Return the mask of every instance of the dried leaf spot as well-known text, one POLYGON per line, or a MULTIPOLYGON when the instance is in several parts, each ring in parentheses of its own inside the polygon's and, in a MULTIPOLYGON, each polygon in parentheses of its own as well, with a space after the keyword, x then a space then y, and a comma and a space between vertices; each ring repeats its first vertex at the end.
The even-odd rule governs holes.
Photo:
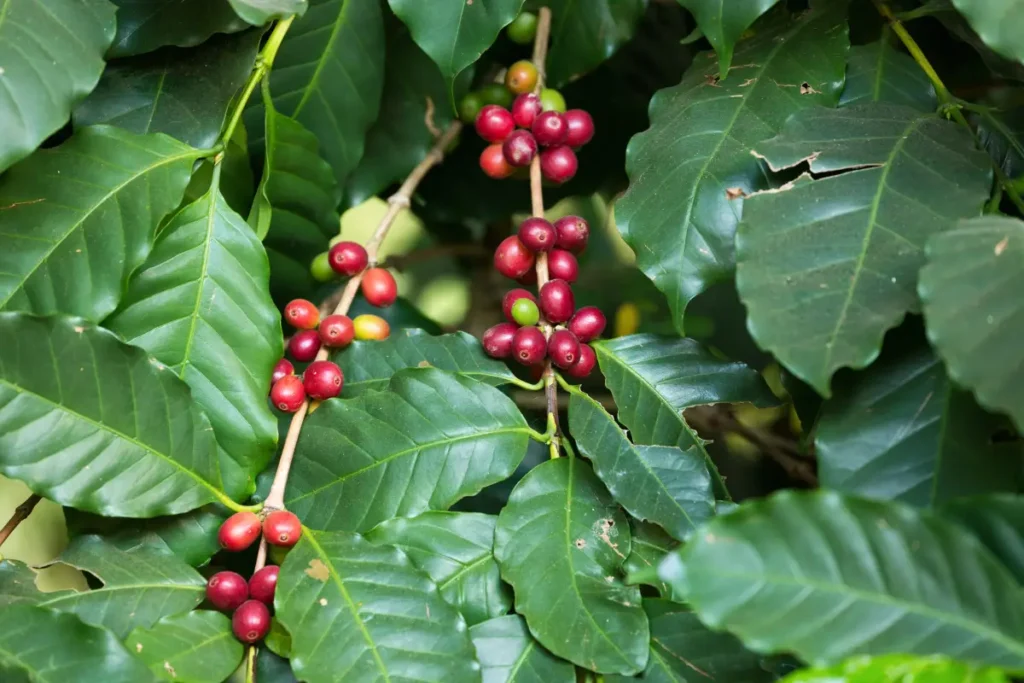
POLYGON ((1001 241, 997 243, 994 249, 994 255, 999 256, 1005 251, 1008 245, 1009 241, 1009 236, 1005 236, 1001 241))
POLYGON ((746 197, 747 195, 742 188, 735 187, 731 188, 726 188, 726 196, 728 200, 733 200, 746 197))
POLYGON ((320 559, 313 559, 309 562, 309 566, 305 571, 306 574, 317 581, 326 582, 329 577, 329 571, 325 564, 320 559))
POLYGON ((427 368, 432 367, 430 363, 428 361, 424 360, 418 363, 417 367, 422 368, 427 368))
POLYGON ((175 670, 169 661, 165 661, 163 664, 164 669, 168 674, 171 678, 176 678, 176 674, 175 670))
POLYGON ((756 78, 749 78, 739 85, 739 87, 744 88, 742 87, 747 87, 756 83, 758 79, 756 78))
POLYGON ((581 550, 585 548, 586 546, 586 541, 582 538, 577 538, 574 542, 574 544, 576 548, 581 550))
POLYGON ((325 598, 321 598, 318 603, 322 606, 327 606, 328 602, 325 598))
POLYGON ((136 643, 136 644, 135 648, 137 653, 141 653, 143 649, 143 645, 140 643, 136 643))
POLYGON ((815 94, 820 94, 820 91, 814 88, 807 82, 803 82, 800 86, 800 92, 802 95, 815 94))

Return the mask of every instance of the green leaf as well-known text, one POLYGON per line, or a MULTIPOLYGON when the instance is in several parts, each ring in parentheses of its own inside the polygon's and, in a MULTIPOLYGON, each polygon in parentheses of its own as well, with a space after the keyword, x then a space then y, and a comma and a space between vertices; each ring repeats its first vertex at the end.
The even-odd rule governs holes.
POLYGON ((74 111, 75 127, 106 123, 137 133, 164 133, 196 148, 209 148, 215 144, 233 95, 244 84, 256 58, 261 32, 256 30, 230 36, 217 36, 193 49, 167 48, 152 54, 112 62, 104 72, 98 86, 74 111))
POLYGON ((845 3, 829 2, 796 21, 782 21, 740 45, 733 76, 718 83, 719 64, 698 56, 678 86, 657 92, 650 104, 650 129, 633 137, 627 150, 628 191, 616 205, 616 225, 636 254, 638 266, 666 296, 677 327, 681 327, 685 308, 692 299, 718 281, 727 279, 734 267, 734 234, 743 207, 742 194, 769 187, 769 177, 750 152, 756 144, 778 132, 789 115, 804 109, 835 105, 842 90, 848 44, 845 3))
POLYGON ((1024 90, 1017 87, 991 88, 981 103, 985 108, 977 112, 967 113, 968 118, 976 127, 979 144, 1000 167, 1009 178, 1016 178, 1024 174, 1024 90))
POLYGON ((39 599, 41 594, 35 582, 37 573, 20 561, 8 559, 0 559, 0 607, 5 609, 11 605, 20 603, 35 604, 39 599))
POLYGON ((783 679, 783 683, 995 683, 1009 683, 1009 677, 995 668, 985 668, 954 661, 941 656, 917 657, 896 654, 877 657, 853 657, 831 667, 807 669, 795 672, 783 679))
POLYGON ((758 653, 789 651, 812 665, 824 665, 855 654, 931 654, 940 652, 955 658, 1018 670, 1024 668, 1024 604, 1013 577, 970 534, 953 524, 903 505, 848 498, 833 492, 799 493, 788 491, 751 503, 712 521, 682 549, 671 554, 660 566, 660 577, 674 585, 710 629, 731 631, 758 653))
POLYGON ((377 545, 393 545, 402 550, 417 568, 427 574, 440 590, 442 597, 460 612, 470 626, 507 613, 512 603, 511 593, 501 581, 497 564, 493 556, 493 540, 496 517, 479 513, 427 512, 412 518, 399 518, 385 521, 366 534, 366 538, 377 545))
POLYGON ((711 477, 708 472, 703 455, 696 446, 687 451, 671 446, 639 446, 632 444, 613 417, 596 400, 581 392, 573 392, 569 406, 569 428, 581 453, 591 460, 597 475, 607 487, 613 498, 635 518, 652 522, 662 527, 677 539, 683 540, 700 524, 715 514, 711 477))
POLYGON ((250 26, 236 14, 226 0, 111 0, 117 7, 117 34, 107 55, 111 57, 122 57, 150 52, 164 46, 192 47, 201 44, 216 33, 235 33, 246 29, 250 26))
POLYGON ((484 683, 576 683, 575 669, 571 664, 552 655, 532 638, 522 617, 516 614, 512 614, 491 619, 470 627, 470 634, 480 665, 484 683))
POLYGON ((187 614, 162 619, 151 629, 136 628, 126 639, 126 645, 161 679, 183 681, 190 683, 221 683, 229 678, 242 661, 244 646, 233 636, 230 617, 211 611, 195 611, 187 614))
POLYGON ((551 42, 546 64, 546 81, 553 87, 560 87, 593 70, 610 57, 624 44, 631 39, 636 28, 646 9, 646 0, 589 0, 583 3, 572 0, 547 0, 543 3, 552 10, 551 42))
MULTIPOLYGON (((270 77, 270 86, 276 111, 297 120, 319 139, 324 156, 333 168, 337 186, 343 187, 349 174, 362 158, 366 131, 377 117, 384 78, 384 41, 383 20, 379 3, 356 0, 310 0, 309 10, 293 23, 277 55, 270 77)), ((263 127, 251 122, 248 127, 254 143, 263 144, 256 134, 263 127)), ((262 119, 262 108, 254 107, 251 114, 257 122, 262 119)))
POLYGON ((996 52, 1008 58, 1024 63, 1024 0, 1004 0, 1000 2, 991 2, 987 0, 953 0, 954 5, 986 44, 996 52))
POLYGON ((260 683, 299 683, 295 677, 288 660, 280 657, 265 647, 258 649, 257 658, 257 669, 260 683))
POLYGON ((420 0, 388 0, 392 11, 408 26, 414 40, 437 64, 445 80, 450 99, 454 98, 454 83, 457 76, 476 61, 494 42, 499 32, 519 14, 524 0, 476 0, 470 4, 463 0, 434 0, 426 4, 420 0))
POLYGON ((131 272, 143 262, 150 251, 160 219, 177 206, 186 187, 196 151, 163 135, 140 136, 110 127, 84 128, 58 148, 41 150, 5 173, 0 181, 0 193, 6 247, 0 255, 0 310, 27 310, 37 314, 68 313, 98 322, 116 308, 131 272))
POLYGON ((18 683, 119 683, 148 683, 156 680, 143 663, 131 655, 109 631, 85 624, 73 615, 61 613, 30 605, 17 605, 0 609, 0 672, 5 682, 18 683))
POLYGON ((681 602, 681 598, 673 593, 670 585, 656 578, 657 567, 666 554, 680 544, 657 525, 649 523, 630 520, 632 534, 631 543, 631 552, 622 566, 630 582, 644 583, 656 589, 661 597, 681 602))
POLYGON ((275 602, 277 617, 293 636, 291 665, 298 679, 314 683, 325 681, 444 681, 448 683, 470 683, 481 680, 466 624, 460 614, 442 598, 435 584, 413 566, 409 559, 396 548, 375 546, 356 534, 345 532, 321 533, 307 530, 282 564, 275 602))
POLYGON ((648 625, 638 587, 625 585, 619 577, 621 566, 630 552, 629 523, 585 461, 574 457, 562 457, 536 466, 516 485, 498 519, 495 535, 495 553, 504 579, 514 587, 516 612, 524 616, 533 636, 554 654, 598 673, 636 674, 647 664, 648 625))
POLYGON ((908 106, 923 112, 933 112, 937 106, 937 98, 932 84, 911 57, 895 49, 884 39, 874 43, 851 47, 848 59, 846 82, 840 101, 842 107, 871 102, 885 102, 908 106))
POLYGON ((695 447, 705 459, 717 496, 724 496, 726 489, 716 468, 704 449, 704 443, 683 417, 683 411, 689 407, 726 402, 750 402, 760 407, 774 406, 778 403, 758 373, 741 363, 724 361, 712 355, 692 339, 674 339, 641 334, 593 344, 605 380, 618 406, 618 419, 630 430, 633 442, 645 445, 676 446, 685 451, 695 447))
POLYGON ((354 399, 325 401, 307 420, 297 447, 286 496, 286 506, 313 528, 363 531, 394 517, 409 517, 428 510, 448 509, 453 503, 511 475, 525 455, 531 430, 513 402, 496 389, 479 382, 431 368, 403 370, 392 378, 388 391, 370 392, 354 399))
POLYGON ((882 358, 865 371, 842 377, 834 398, 824 403, 814 435, 821 486, 868 498, 899 501, 921 507, 932 507, 956 497, 1003 490, 1016 491, 1023 461, 1018 443, 995 443, 992 436, 1005 429, 1002 418, 996 418, 980 409, 969 394, 953 387, 942 364, 927 345, 884 353, 882 358))
POLYGON ((395 332, 385 341, 355 342, 349 347, 332 355, 332 359, 342 368, 345 377, 344 396, 348 398, 358 396, 368 391, 385 390, 393 374, 403 369, 429 366, 471 378, 495 386, 512 382, 515 378, 505 363, 491 358, 485 354, 479 341, 471 335, 461 331, 441 336, 433 336, 419 329, 408 328, 395 332))
MULTIPOLYGON (((767 683, 776 678, 760 666, 760 658, 749 651, 732 635, 712 631, 702 624, 695 614, 683 606, 666 600, 644 599, 644 607, 649 617, 651 633, 650 656, 646 669, 639 678, 647 683, 702 683, 706 681, 717 683, 767 683)), ((605 679, 607 683, 624 683, 632 679, 621 676, 610 676, 605 679)))
POLYGON ((877 357, 884 334, 918 306, 916 284, 927 237, 953 228, 957 219, 979 213, 990 192, 991 168, 986 155, 975 148, 971 134, 948 121, 902 106, 877 103, 835 110, 819 109, 794 114, 778 137, 758 144, 756 151, 776 170, 809 163, 810 172, 834 174, 815 180, 807 173, 777 190, 760 193, 747 199, 737 237, 737 288, 748 311, 748 327, 760 346, 773 353, 783 365, 826 397, 830 395, 830 377, 840 367, 864 368, 877 357))
POLYGON ((253 491, 253 480, 271 458, 277 442, 277 423, 267 401, 270 373, 283 354, 280 315, 270 296, 268 261, 262 245, 244 220, 228 207, 219 190, 219 174, 215 171, 214 185, 208 193, 176 214, 162 231, 148 260, 133 276, 121 306, 104 324, 131 344, 144 348, 190 386, 194 400, 210 419, 221 453, 221 466, 230 496, 253 491))
POLYGON ((115 7, 105 0, 6 0, 0 12, 0 61, 5 95, 0 100, 0 172, 27 156, 47 138, 65 125, 73 107, 95 87, 104 68, 103 54, 113 39, 115 27, 115 7))
POLYGON ((1009 414, 1019 429, 1024 428, 1024 367, 1020 363, 1020 335, 1024 333, 1024 322, 1019 314, 1024 307, 1019 295, 1024 285, 1024 271, 1020 266, 1024 251, 1024 222, 1007 217, 985 216, 962 222, 954 229, 929 240, 926 255, 927 262, 921 272, 918 290, 922 300, 929 338, 946 364, 951 377, 956 383, 973 391, 980 404, 990 409, 1009 414))
POLYGON ((990 550, 1017 579, 1018 583, 1024 586, 1024 497, 1007 494, 996 494, 988 496, 980 496, 951 501, 939 509, 939 514, 967 529, 990 550))
POLYGON ((777 4, 778 0, 679 0, 680 4, 693 14, 699 29, 711 44, 718 56, 720 77, 725 79, 730 71, 735 45, 756 19, 777 4))
POLYGON ((208 420, 193 401, 187 385, 139 349, 120 342, 114 334, 76 318, 41 318, 6 312, 0 318, 0 398, 0 473, 25 482, 34 492, 62 504, 108 516, 147 517, 185 512, 216 500, 230 502, 221 490, 217 453, 208 420))
POLYGON ((274 19, 284 18, 294 15, 301 15, 307 10, 307 0, 229 0, 233 9, 242 19, 255 26, 261 26, 274 19))

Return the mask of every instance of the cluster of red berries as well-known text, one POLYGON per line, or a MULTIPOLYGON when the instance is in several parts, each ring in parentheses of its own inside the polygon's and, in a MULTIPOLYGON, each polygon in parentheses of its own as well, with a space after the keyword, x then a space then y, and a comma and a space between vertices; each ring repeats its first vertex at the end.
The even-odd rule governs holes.
POLYGON ((584 251, 589 237, 589 226, 582 217, 566 216, 553 224, 541 217, 531 217, 522 223, 517 235, 506 238, 498 247, 494 256, 494 267, 504 275, 525 284, 535 281, 535 262, 537 253, 547 253, 550 280, 539 289, 539 299, 525 289, 512 289, 503 298, 503 311, 507 321, 490 328, 483 336, 483 346, 489 355, 496 358, 513 357, 525 366, 537 366, 547 358, 570 377, 581 379, 589 375, 596 363, 595 353, 588 343, 599 336, 606 326, 606 318, 598 308, 588 305, 577 310, 571 285, 578 277, 578 263, 574 254, 584 251), (542 314, 544 321, 556 326, 547 338, 539 325, 542 314))
MULTIPOLYGON (((268 565, 255 572, 247 582, 238 572, 222 571, 215 574, 209 579, 206 589, 206 599, 217 609, 232 613, 232 627, 236 638, 245 643, 254 643, 264 638, 270 629, 271 621, 270 609, 273 604, 280 567, 268 565)), ((239 512, 228 518, 221 526, 218 533, 218 540, 223 549, 234 552, 244 551, 262 535, 269 544, 287 548, 295 545, 301 535, 302 528, 299 520, 293 513, 282 510, 270 512, 262 522, 257 514, 250 512, 239 512)))

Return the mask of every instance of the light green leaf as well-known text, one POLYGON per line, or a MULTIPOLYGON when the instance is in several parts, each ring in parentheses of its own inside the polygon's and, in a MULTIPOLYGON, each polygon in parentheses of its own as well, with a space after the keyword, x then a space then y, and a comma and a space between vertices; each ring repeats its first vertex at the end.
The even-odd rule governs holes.
POLYGON ((1006 494, 996 494, 988 496, 980 496, 951 501, 938 510, 940 515, 966 528, 1000 560, 1017 579, 1018 583, 1024 586, 1024 496, 1006 494))
POLYGON ((0 194, 6 247, 0 253, 0 310, 24 310, 43 315, 58 312, 81 316, 98 322, 116 308, 132 271, 142 263, 150 251, 159 221, 179 204, 197 151, 163 135, 140 136, 107 126, 83 129, 58 148, 41 150, 5 173, 0 181, 0 194))
POLYGON ((870 102, 885 102, 903 105, 925 112, 933 112, 938 104, 933 86, 921 69, 908 55, 895 49, 884 39, 874 43, 851 47, 848 59, 846 82, 840 101, 841 107, 870 102))
POLYGON ((354 342, 351 346, 334 354, 332 358, 342 368, 345 378, 344 397, 354 397, 369 391, 385 389, 391 377, 402 369, 429 366, 468 377, 495 386, 506 384, 515 379, 505 363, 491 358, 485 354, 479 341, 471 335, 461 331, 441 336, 433 336, 420 329, 408 328, 393 333, 386 341, 354 342))
POLYGON ((590 0, 581 3, 576 0, 545 0, 542 4, 548 6, 552 12, 551 42, 546 62, 546 78, 551 87, 560 87, 593 70, 610 57, 631 38, 646 9, 646 0, 590 0))
POLYGON ((514 587, 516 612, 524 616, 533 636, 554 654, 598 673, 636 674, 647 664, 648 625, 637 586, 626 586, 618 574, 631 549, 628 522, 585 461, 575 457, 562 457, 536 466, 516 486, 500 514, 495 534, 495 553, 504 579, 514 587))
POLYGON ((581 453, 592 461, 596 473, 612 495, 633 517, 658 524, 676 538, 683 541, 699 524, 715 515, 714 499, 711 480, 703 455, 696 446, 687 451, 671 446, 639 446, 632 444, 613 417, 596 400, 581 392, 572 393, 569 408, 569 428, 581 453))
POLYGON ((423 575, 398 548, 374 546, 358 535, 346 532, 321 533, 307 530, 282 564, 275 601, 277 617, 293 636, 291 664, 298 679, 312 683, 331 681, 444 681, 448 683, 475 683, 481 680, 465 620, 441 596, 435 584, 423 575))
POLYGON ((801 670, 781 679, 783 683, 1009 683, 1007 676, 995 668, 985 668, 954 661, 941 656, 923 657, 914 657, 903 655, 886 655, 878 657, 853 657, 834 666, 801 670))
POLYGON ((324 403, 307 420, 300 437, 286 495, 286 506, 312 528, 364 531, 385 520, 449 508, 453 503, 511 475, 525 455, 531 430, 513 402, 496 389, 479 382, 431 368, 404 370, 393 377, 387 391, 371 392, 354 399, 332 399, 324 403))
POLYGON ((307 0, 229 0, 233 9, 242 19, 255 26, 261 26, 272 20, 302 14, 307 10, 307 0))
POLYGON ((109 57, 120 57, 150 52, 164 46, 192 47, 201 44, 216 33, 232 33, 248 29, 249 25, 237 16, 226 0, 111 0, 117 7, 117 34, 108 53, 109 57))
POLYGON ((211 611, 195 611, 183 615, 164 618, 149 629, 136 628, 126 639, 126 645, 161 679, 190 683, 224 683, 238 667, 242 660, 244 647, 232 634, 231 619, 226 615, 211 611))
POLYGON ((403 551, 417 568, 425 572, 440 589, 442 597, 460 612, 470 626, 507 613, 512 603, 511 591, 501 581, 497 564, 493 556, 495 516, 475 513, 431 511, 412 518, 398 518, 385 521, 366 534, 366 538, 377 545, 393 545, 403 551))
POLYGON ((999 2, 988 0, 953 0, 953 4, 967 20, 985 44, 1001 55, 1024 64, 1024 0, 1003 0, 999 2))
POLYGON ((726 78, 730 70, 735 45, 755 20, 775 5, 779 0, 679 0, 680 4, 691 12, 696 20, 698 27, 711 44, 718 56, 721 78, 726 78))
POLYGON ((6 683, 128 683, 149 683, 156 680, 143 663, 131 655, 121 643, 108 631, 85 624, 73 615, 57 612, 31 605, 17 605, 0 609, 0 670, 6 683))
POLYGON ((928 243, 925 266, 921 271, 918 290, 923 303, 929 338, 946 364, 951 378, 960 385, 972 390, 981 405, 1010 415, 1018 429, 1024 428, 1024 366, 1020 362, 1020 342, 1024 327, 1020 314, 1024 305, 1019 295, 1024 287, 1024 270, 1020 267, 1024 252, 1024 222, 1009 217, 985 216, 962 222, 954 229, 932 238, 928 243))
POLYGON ((95 87, 104 68, 103 55, 114 37, 116 8, 106 0, 5 0, 0 11, 0 63, 2 67, 3 91, 0 102, 0 172, 27 156, 48 137, 64 126, 74 106, 95 87))
POLYGON ((808 173, 777 190, 760 193, 747 199, 737 237, 737 289, 748 310, 748 327, 758 344, 825 397, 829 396, 831 375, 841 367, 864 368, 877 357, 884 333, 917 308, 916 276, 924 260, 923 246, 930 236, 953 228, 957 219, 979 213, 989 193, 991 170, 986 155, 975 148, 971 135, 955 124, 902 106, 877 103, 835 110, 819 109, 794 114, 778 137, 758 144, 756 151, 776 170, 808 163, 812 172, 833 174, 814 181, 808 173))
POLYGON ((716 630, 730 630, 755 652, 790 652, 812 665, 824 665, 855 654, 931 654, 938 651, 961 660, 1024 670, 1024 602, 1014 579, 978 541, 956 525, 902 505, 845 497, 833 492, 799 493, 788 491, 751 503, 712 521, 683 548, 669 555, 658 570, 662 578, 676 587, 705 624, 716 630))
POLYGON ((616 206, 616 225, 636 254, 638 266, 667 297, 677 328, 682 328, 683 315, 689 301, 718 281, 727 279, 734 269, 734 234, 743 207, 742 194, 770 187, 768 176, 750 152, 756 144, 777 133, 790 115, 799 110, 835 105, 842 90, 848 44, 845 3, 829 2, 798 20, 781 20, 740 45, 732 76, 718 83, 719 65, 711 59, 699 55, 678 86, 657 92, 650 104, 651 128, 633 137, 626 152, 630 187, 616 206))
POLYGON ((75 318, 38 318, 18 313, 2 313, 0 321, 0 409, 0 473, 25 482, 35 492, 59 503, 108 516, 147 517, 185 512, 216 500, 230 502, 220 488, 220 474, 214 439, 208 420, 193 401, 187 385, 139 349, 122 343, 112 333, 75 318))
POLYGON ((630 520, 632 534, 631 543, 631 552, 622 566, 630 582, 644 583, 656 589, 661 597, 681 602, 681 598, 673 593, 670 585, 657 579, 656 572, 658 565, 667 553, 679 545, 679 542, 672 538, 662 528, 650 523, 630 520))
POLYGON ((491 619, 470 627, 470 635, 480 663, 483 683, 576 683, 575 669, 571 664, 552 655, 532 638, 522 617, 516 614, 512 614, 491 619))

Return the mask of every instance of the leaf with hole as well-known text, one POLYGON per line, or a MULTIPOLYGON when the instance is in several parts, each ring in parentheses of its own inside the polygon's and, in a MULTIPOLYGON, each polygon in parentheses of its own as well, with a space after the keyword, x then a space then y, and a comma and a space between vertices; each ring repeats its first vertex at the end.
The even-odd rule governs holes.
POLYGON ((782 679, 782 683, 964 683, 1009 683, 1007 676, 997 669, 957 662, 941 656, 917 657, 897 654, 874 657, 853 657, 833 666, 801 670, 782 679))
POLYGON ((720 76, 724 79, 728 76, 732 62, 734 47, 743 35, 758 18, 778 3, 778 0, 678 0, 681 4, 693 14, 699 29, 711 44, 717 54, 720 67, 720 76))
POLYGON ((26 564, 17 560, 5 558, 0 560, 0 607, 5 609, 10 605, 22 603, 35 604, 41 597, 40 591, 36 584, 36 572, 26 564))
POLYGON ((217 612, 202 610, 162 619, 151 628, 136 628, 125 640, 126 646, 160 678, 195 683, 223 683, 237 669, 243 658, 244 647, 233 635, 230 617, 217 612))
POLYGON ((846 84, 839 103, 841 107, 872 102, 885 102, 908 106, 923 112, 933 112, 937 106, 937 99, 934 88, 926 76, 910 56, 897 50, 884 40, 852 47, 848 57, 846 84))
POLYGON ((494 618, 470 627, 470 634, 481 669, 483 683, 576 683, 575 669, 570 663, 556 657, 542 647, 531 636, 523 618, 515 613, 494 618))
POLYGON ((151 52, 165 46, 191 47, 201 44, 216 33, 235 33, 251 27, 236 14, 226 0, 111 0, 117 7, 117 34, 107 55, 111 57, 121 57, 151 52))
POLYGON ((1024 498, 1018 495, 1006 494, 994 494, 992 495, 957 499, 947 503, 938 510, 941 516, 966 528, 983 544, 1007 567, 1020 583, 1024 586, 1024 498))
POLYGON ((589 0, 583 3, 572 0, 547 0, 541 4, 548 6, 552 12, 551 41, 546 61, 546 77, 550 87, 561 87, 595 69, 632 38, 635 30, 646 9, 645 0, 589 0))

